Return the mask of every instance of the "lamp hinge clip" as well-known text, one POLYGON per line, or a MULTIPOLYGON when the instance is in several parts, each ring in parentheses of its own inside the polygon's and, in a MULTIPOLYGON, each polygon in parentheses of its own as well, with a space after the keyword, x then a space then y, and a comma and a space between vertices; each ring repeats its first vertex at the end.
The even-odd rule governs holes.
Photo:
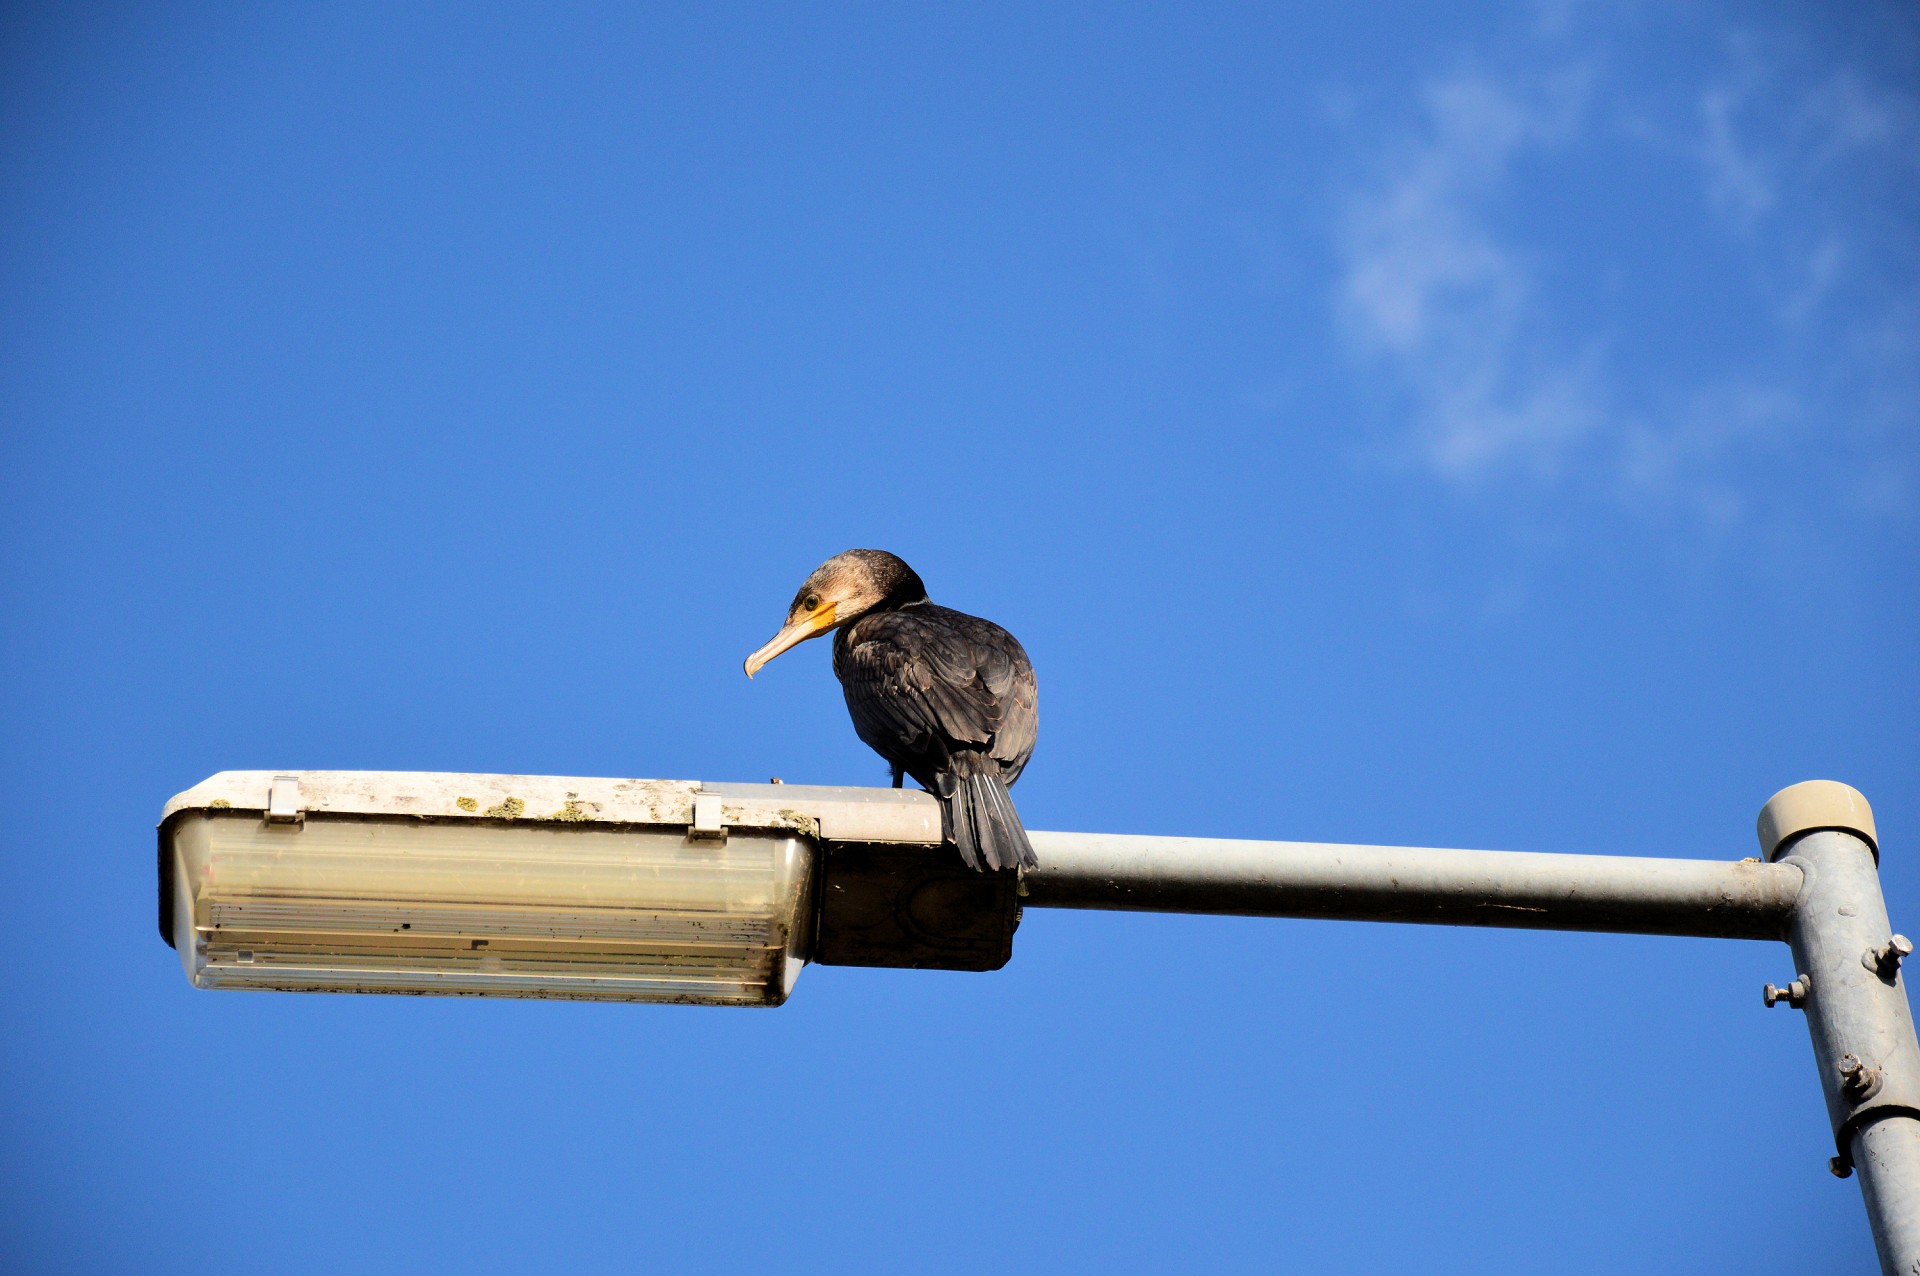
POLYGON ((726 840, 728 833, 722 811, 721 797, 717 794, 698 794, 693 797, 692 820, 687 833, 690 838, 699 839, 726 840))
POLYGON ((302 804, 298 776, 278 775, 272 779, 269 790, 265 819, 269 824, 303 824, 306 811, 302 804))

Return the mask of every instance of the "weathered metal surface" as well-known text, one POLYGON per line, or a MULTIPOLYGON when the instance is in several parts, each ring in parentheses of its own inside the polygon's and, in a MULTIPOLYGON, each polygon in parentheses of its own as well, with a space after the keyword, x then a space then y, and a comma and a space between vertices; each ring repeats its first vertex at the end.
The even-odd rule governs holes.
POLYGON ((1032 832, 1040 867, 1027 875, 1028 906, 1227 914, 1766 939, 1783 939, 1802 880, 1798 868, 1751 860, 1738 862, 1287 842, 1032 832))
POLYGON ((474 819, 639 825, 691 825, 696 797, 718 796, 721 821, 728 827, 795 829, 841 840, 936 845, 941 841, 939 807, 932 797, 919 791, 856 787, 722 783, 645 779, 456 773, 293 771, 222 771, 174 797, 162 808, 161 823, 185 809, 269 810, 277 793, 312 814, 404 816, 451 820, 474 819))
POLYGON ((696 828, 706 837, 723 837, 727 829, 789 830, 809 837, 936 847, 941 841, 939 806, 929 795, 917 791, 796 785, 706 784, 691 781, 460 773, 291 771, 222 771, 170 799, 161 812, 158 860, 158 928, 164 940, 173 943, 172 858, 166 847, 168 823, 186 811, 257 811, 268 822, 293 821, 309 815, 411 818, 430 821, 476 821, 533 826, 634 826, 696 828))
POLYGON ((813 822, 822 838, 839 841, 938 846, 942 840, 939 805, 929 794, 915 789, 732 783, 702 783, 699 792, 719 795, 731 806, 776 814, 784 812, 813 822))
POLYGON ((1821 828, 1778 843, 1782 867, 1799 867, 1807 883, 1788 938, 1797 963, 1807 974, 1804 1009, 1835 1139, 1834 1171, 1843 1176, 1856 1169, 1885 1272, 1892 1276, 1920 1274, 1920 1051, 1898 960, 1882 960, 1881 954, 1898 954, 1880 888, 1873 845, 1851 832, 1821 828))
POLYGON ((1851 1141, 1852 1162, 1858 1173, 1860 1188, 1886 1276, 1912 1276, 1920 1267, 1920 1187, 1920 1121, 1900 1118, 1881 1120, 1861 1127, 1851 1141))
POLYGON ((823 965, 984 971, 999 969, 1009 961, 1021 911, 1014 873, 982 873, 966 868, 955 849, 827 842, 821 859, 818 909, 811 960, 823 965))
MULTIPOLYGON (((384 815, 456 820, 479 819, 662 825, 688 824, 697 783, 676 781, 454 773, 293 771, 223 771, 172 798, 162 810, 161 824, 184 809, 268 810, 276 780, 291 781, 304 812, 327 815, 384 815)), ((760 826, 779 827, 769 819, 760 826)))

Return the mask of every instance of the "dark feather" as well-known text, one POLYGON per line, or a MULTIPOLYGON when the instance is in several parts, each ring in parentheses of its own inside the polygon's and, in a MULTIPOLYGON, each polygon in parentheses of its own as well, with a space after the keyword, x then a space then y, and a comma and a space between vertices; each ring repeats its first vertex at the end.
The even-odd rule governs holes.
POLYGON ((946 833, 972 867, 990 870, 1034 865, 1033 852, 1007 792, 1031 757, 1037 735, 1037 683, 1030 660, 1013 635, 994 623, 922 600, 866 614, 835 634, 833 663, 859 737, 941 800, 946 833))

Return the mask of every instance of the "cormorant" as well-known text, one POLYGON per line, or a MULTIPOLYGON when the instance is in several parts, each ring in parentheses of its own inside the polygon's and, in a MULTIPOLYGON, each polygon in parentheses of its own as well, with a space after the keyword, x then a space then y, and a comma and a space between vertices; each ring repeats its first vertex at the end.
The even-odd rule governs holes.
POLYGON ((785 650, 829 630, 835 631, 832 662, 858 736, 890 763, 894 788, 908 774, 940 801, 944 834, 971 868, 983 871, 1036 866, 1033 850, 1008 794, 1032 754, 1037 734, 1037 682, 1027 653, 1010 633, 992 622, 931 603, 920 577, 901 559, 885 551, 852 548, 827 560, 799 587, 780 632, 744 662, 748 677, 785 650))

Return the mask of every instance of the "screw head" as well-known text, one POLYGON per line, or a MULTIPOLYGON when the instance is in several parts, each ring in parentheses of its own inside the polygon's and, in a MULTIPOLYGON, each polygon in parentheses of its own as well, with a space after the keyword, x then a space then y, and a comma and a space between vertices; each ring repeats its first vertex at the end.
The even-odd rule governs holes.
POLYGON ((1905 935, 1895 934, 1881 947, 1870 949, 1863 955, 1862 964, 1888 981, 1895 978, 1904 959, 1913 953, 1913 944, 1905 935))
POLYGON ((1850 1052, 1841 1057, 1836 1066, 1843 1095, 1856 1102, 1871 1097, 1880 1087, 1880 1070, 1865 1063, 1856 1055, 1850 1052))

